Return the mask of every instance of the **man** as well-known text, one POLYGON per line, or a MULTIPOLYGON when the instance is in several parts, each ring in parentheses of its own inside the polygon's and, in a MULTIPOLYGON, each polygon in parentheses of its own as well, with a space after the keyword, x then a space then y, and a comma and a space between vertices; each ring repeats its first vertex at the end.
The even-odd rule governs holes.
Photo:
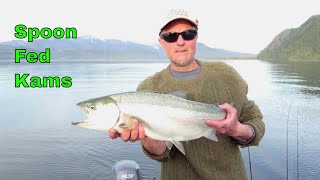
POLYGON ((247 84, 237 72, 231 67, 223 63, 204 63, 195 59, 197 37, 198 21, 191 18, 186 11, 180 10, 171 10, 168 16, 168 20, 161 28, 159 36, 159 41, 170 61, 170 65, 165 69, 146 79, 139 85, 138 90, 163 92, 168 93, 176 91, 187 91, 190 100, 206 103, 213 103, 223 104, 219 106, 227 111, 226 119, 220 121, 210 120, 206 120, 206 124, 216 129, 218 137, 218 142, 207 139, 203 137, 198 139, 186 142, 182 142, 185 148, 186 155, 182 155, 175 147, 170 150, 166 147, 165 142, 151 139, 145 136, 143 125, 138 123, 135 129, 129 130, 124 130, 121 135, 112 130, 109 131, 109 136, 114 139, 120 137, 125 141, 129 141, 134 142, 140 139, 144 152, 151 158, 161 162, 161 178, 168 180, 219 179, 235 179, 237 180, 246 179, 246 174, 243 162, 239 148, 239 145, 244 146, 258 145, 264 134, 264 125, 261 112, 254 102, 247 99, 247 84), (229 105, 232 101, 236 104, 233 106, 229 105))

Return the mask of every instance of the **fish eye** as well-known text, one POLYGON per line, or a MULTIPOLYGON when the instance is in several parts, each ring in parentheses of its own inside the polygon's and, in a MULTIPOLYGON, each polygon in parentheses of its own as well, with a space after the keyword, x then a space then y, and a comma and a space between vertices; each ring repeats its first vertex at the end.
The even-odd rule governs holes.
POLYGON ((96 106, 94 105, 89 105, 89 109, 94 110, 96 110, 96 106))

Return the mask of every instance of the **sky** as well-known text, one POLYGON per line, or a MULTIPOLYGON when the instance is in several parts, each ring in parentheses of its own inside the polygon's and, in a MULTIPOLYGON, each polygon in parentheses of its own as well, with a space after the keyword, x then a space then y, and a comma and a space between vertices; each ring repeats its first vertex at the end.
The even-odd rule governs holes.
POLYGON ((33 0, 18 0, 14 1, 10 0, 3 0, 0 7, 0 42, 12 40, 17 40, 14 36, 14 27, 19 24, 23 24, 29 27, 36 27, 40 29, 44 27, 49 27, 53 29, 57 27, 73 27, 77 28, 78 36, 88 35, 100 38, 113 39, 117 39, 145 44, 154 44, 158 43, 158 35, 161 23, 167 15, 170 9, 182 9, 186 10, 199 21, 199 34, 198 41, 204 43, 213 48, 220 48, 239 52, 250 53, 258 53, 268 45, 276 35, 286 29, 298 27, 313 15, 320 14, 320 0, 314 0, 209 0, 205 1, 199 0, 153 0, 92 0, 88 1, 62 0, 47 1, 33 0))

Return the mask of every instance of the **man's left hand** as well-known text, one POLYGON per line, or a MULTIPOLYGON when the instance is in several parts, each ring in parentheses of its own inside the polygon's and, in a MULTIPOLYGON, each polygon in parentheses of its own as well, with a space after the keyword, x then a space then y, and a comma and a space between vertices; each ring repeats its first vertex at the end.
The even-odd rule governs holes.
POLYGON ((226 103, 218 106, 226 111, 226 118, 222 120, 217 121, 215 120, 206 120, 205 122, 207 125, 212 127, 216 129, 217 134, 230 136, 240 141, 246 141, 250 139, 253 135, 252 129, 247 125, 242 124, 238 121, 237 114, 237 110, 229 104, 226 103))

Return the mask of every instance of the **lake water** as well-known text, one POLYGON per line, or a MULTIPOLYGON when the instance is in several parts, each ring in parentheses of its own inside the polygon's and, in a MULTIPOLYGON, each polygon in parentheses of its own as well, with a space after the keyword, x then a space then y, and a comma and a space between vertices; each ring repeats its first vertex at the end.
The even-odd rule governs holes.
MULTIPOLYGON (((112 167, 117 160, 130 159, 136 161, 141 167, 144 179, 150 179, 154 176, 159 177, 160 166, 158 162, 149 159, 142 153, 140 143, 125 143, 120 140, 110 140, 106 132, 94 131, 72 126, 71 122, 86 118, 84 114, 75 104, 80 101, 95 97, 121 92, 134 91, 139 82, 148 76, 166 67, 168 62, 112 62, 92 61, 88 62, 78 61, 53 61, 49 64, 15 64, 11 62, 0 61, 0 180, 10 180, 75 179, 79 180, 96 179, 109 179, 112 167), (14 88, 14 73, 28 73, 32 76, 72 76, 72 88, 14 88)), ((254 60, 230 60, 226 62, 236 68, 249 84, 249 98, 255 100, 263 112, 266 125, 266 133, 259 147, 243 148, 242 152, 249 178, 263 180, 288 179, 320 179, 320 158, 319 154, 320 148, 320 106, 320 62, 273 63, 254 60)))

